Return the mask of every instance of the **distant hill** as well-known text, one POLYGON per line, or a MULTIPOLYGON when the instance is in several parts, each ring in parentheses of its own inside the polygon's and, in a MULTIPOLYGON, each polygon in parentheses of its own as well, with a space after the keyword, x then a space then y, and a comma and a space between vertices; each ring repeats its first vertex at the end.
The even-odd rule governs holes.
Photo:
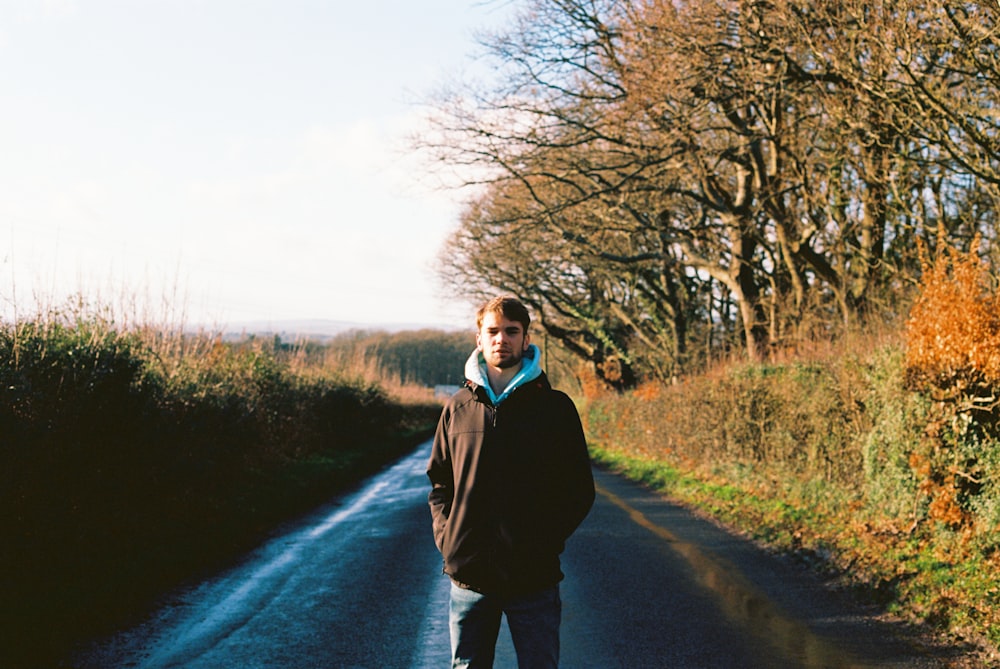
POLYGON ((204 330, 221 332, 225 340, 240 340, 250 335, 271 337, 277 334, 283 341, 292 341, 299 339, 326 340, 352 330, 394 332, 423 330, 427 329, 449 331, 455 331, 459 328, 445 325, 422 323, 364 323, 318 319, 304 319, 300 320, 262 321, 250 321, 229 323, 223 326, 203 327, 204 330))

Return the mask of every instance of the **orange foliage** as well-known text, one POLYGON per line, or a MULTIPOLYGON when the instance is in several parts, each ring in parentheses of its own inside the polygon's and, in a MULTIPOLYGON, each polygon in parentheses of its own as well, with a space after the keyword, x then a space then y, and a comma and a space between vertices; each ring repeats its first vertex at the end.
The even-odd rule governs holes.
POLYGON ((945 390, 963 390, 972 385, 982 384, 993 385, 1000 382, 1000 299, 988 289, 988 274, 977 254, 978 244, 977 239, 966 254, 948 246, 932 263, 928 260, 922 247, 923 274, 920 293, 912 309, 906 325, 907 344, 906 363, 912 379, 945 390))
POLYGON ((928 491, 929 482, 932 474, 932 465, 930 459, 919 453, 914 452, 909 455, 909 464, 911 469, 921 482, 920 487, 921 491, 926 492, 928 491))
POLYGON ((598 399, 607 393, 607 389, 598 376, 595 370, 587 364, 581 364, 577 370, 577 377, 579 381, 584 399, 589 400, 598 399))
POLYGON ((633 395, 637 398, 645 402, 651 402, 659 398, 661 393, 661 385, 656 382, 645 382, 636 387, 633 392, 633 395))
POLYGON ((928 517, 932 520, 938 521, 952 528, 958 528, 964 526, 971 520, 968 513, 963 509, 959 501, 959 490, 955 483, 953 476, 947 477, 942 477, 930 458, 918 453, 911 453, 909 457, 909 463, 912 470, 919 480, 918 490, 929 498, 928 517))
POLYGON ((969 519, 967 514, 958 502, 958 489, 952 484, 936 486, 928 510, 928 514, 931 519, 939 521, 953 528, 962 527, 969 519))
POLYGON ((976 456, 972 453, 962 453, 962 440, 948 429, 965 409, 955 401, 964 398, 989 397, 1000 384, 1000 297, 991 289, 987 269, 978 255, 979 242, 978 237, 966 253, 946 245, 942 233, 939 237, 939 252, 933 263, 927 259, 924 247, 920 248, 923 267, 921 290, 906 324, 906 365, 908 378, 920 388, 937 391, 936 415, 925 427, 923 453, 910 453, 909 466, 917 479, 919 492, 929 500, 928 517, 954 528, 968 525, 973 519, 961 500, 970 490, 960 479, 954 463, 976 456))

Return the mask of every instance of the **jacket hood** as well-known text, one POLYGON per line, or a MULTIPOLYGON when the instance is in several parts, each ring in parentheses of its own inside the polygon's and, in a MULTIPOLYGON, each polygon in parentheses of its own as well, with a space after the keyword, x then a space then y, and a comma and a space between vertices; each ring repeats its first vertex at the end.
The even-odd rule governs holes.
POLYGON ((476 385, 483 388, 494 405, 498 405, 519 387, 537 378, 542 375, 540 349, 534 344, 530 344, 523 356, 521 369, 511 380, 507 386, 500 394, 496 395, 488 381, 485 360, 479 348, 471 354, 466 363, 465 370, 465 375, 467 379, 476 385))

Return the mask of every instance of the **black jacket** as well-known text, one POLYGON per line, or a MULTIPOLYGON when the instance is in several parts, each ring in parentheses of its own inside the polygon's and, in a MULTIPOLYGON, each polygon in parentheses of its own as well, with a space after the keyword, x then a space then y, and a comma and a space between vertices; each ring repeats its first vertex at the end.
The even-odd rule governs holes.
POLYGON ((594 486, 584 433, 575 406, 566 394, 552 389, 544 374, 516 390, 495 408, 482 388, 470 382, 447 402, 440 418, 427 471, 432 487, 429 498, 435 540, 444 560, 444 572, 460 585, 484 593, 511 594, 528 593, 557 584, 562 578, 559 559, 564 543, 588 513, 594 501, 594 486))

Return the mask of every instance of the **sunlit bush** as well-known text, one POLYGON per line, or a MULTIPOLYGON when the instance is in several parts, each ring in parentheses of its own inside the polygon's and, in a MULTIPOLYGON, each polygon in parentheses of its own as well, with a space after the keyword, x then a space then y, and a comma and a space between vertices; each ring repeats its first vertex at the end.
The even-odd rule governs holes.
POLYGON ((989 274, 978 254, 978 239, 966 253, 946 244, 941 237, 937 255, 932 261, 923 253, 923 274, 919 294, 906 325, 906 373, 911 388, 928 393, 934 401, 924 426, 924 434, 909 454, 909 464, 918 481, 918 489, 927 502, 928 518, 954 528, 979 525, 994 528, 997 521, 995 503, 987 500, 995 491, 998 472, 997 390, 1000 386, 1000 298, 992 288, 989 274))
POLYGON ((866 411, 871 428, 859 434, 863 455, 866 506, 879 515, 894 521, 896 525, 907 526, 926 514, 927 500, 918 490, 919 476, 912 466, 912 453, 921 440, 930 410, 929 403, 924 396, 907 390, 904 354, 900 348, 892 347, 877 351, 873 356, 865 379, 866 411))
POLYGON ((923 252, 923 273, 919 293, 906 324, 906 361, 908 373, 915 385, 949 393, 961 393, 980 388, 1000 385, 1000 298, 990 290, 989 274, 978 255, 978 242, 974 242, 969 251, 964 253, 950 246, 940 249, 935 259, 930 261, 923 252))

